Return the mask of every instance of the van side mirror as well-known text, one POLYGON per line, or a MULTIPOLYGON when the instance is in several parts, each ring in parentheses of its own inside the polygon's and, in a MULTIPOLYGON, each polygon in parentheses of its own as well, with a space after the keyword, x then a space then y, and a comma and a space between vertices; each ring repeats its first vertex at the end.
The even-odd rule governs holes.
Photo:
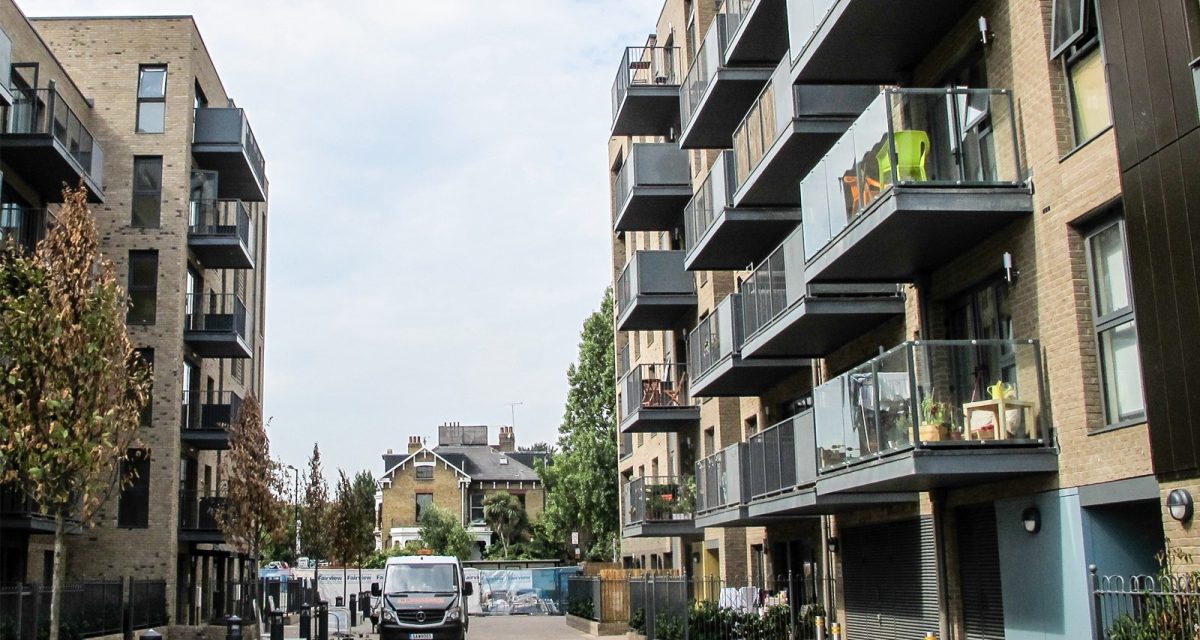
POLYGON ((378 582, 373 582, 371 585, 371 595, 375 597, 379 597, 381 595, 381 591, 380 586, 378 582))
POLYGON ((464 583, 463 592, 463 596, 469 596, 473 594, 473 587, 471 582, 468 581, 464 583))

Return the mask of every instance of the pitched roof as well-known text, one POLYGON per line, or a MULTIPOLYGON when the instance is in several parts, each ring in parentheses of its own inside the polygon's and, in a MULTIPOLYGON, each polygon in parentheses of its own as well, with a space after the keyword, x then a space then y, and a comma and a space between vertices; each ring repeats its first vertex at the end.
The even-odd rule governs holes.
POLYGON ((439 446, 434 449, 437 454, 463 470, 472 480, 483 481, 539 481, 540 479, 536 472, 512 453, 502 453, 490 447, 480 446, 439 446), (501 459, 507 459, 507 464, 501 464, 501 459))
POLYGON ((446 457, 442 455, 436 450, 423 447, 416 452, 406 455, 384 454, 385 462, 389 462, 389 456, 392 458, 399 458, 399 460, 391 460, 392 464, 386 468, 382 478, 389 477, 397 467, 406 463, 423 452, 428 452, 454 469, 456 473, 466 476, 470 475, 462 466, 458 461, 446 457))

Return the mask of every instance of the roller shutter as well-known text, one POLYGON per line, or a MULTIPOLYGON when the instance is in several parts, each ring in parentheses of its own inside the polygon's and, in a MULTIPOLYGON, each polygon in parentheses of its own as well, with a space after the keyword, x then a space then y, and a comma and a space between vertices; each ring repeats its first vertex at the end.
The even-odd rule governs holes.
POLYGON ((929 516, 919 519, 849 528, 840 531, 845 615, 845 640, 910 640, 924 637, 927 632, 937 632, 939 623, 938 598, 933 522, 929 516))
POLYGON ((1001 580, 995 510, 991 503, 984 505, 959 508, 956 513, 958 535, 959 571, 965 640, 1005 640, 1001 580))

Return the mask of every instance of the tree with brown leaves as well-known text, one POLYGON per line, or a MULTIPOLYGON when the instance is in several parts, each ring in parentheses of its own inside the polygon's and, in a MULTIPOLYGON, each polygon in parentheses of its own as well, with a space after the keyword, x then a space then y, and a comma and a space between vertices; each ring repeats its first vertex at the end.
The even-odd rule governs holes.
POLYGON ((113 264, 100 254, 96 223, 86 203, 86 189, 64 189, 64 203, 55 226, 32 256, 9 248, 0 260, 0 479, 17 487, 55 521, 49 640, 58 640, 65 568, 65 537, 69 519, 90 526, 107 497, 131 481, 122 475, 121 464, 135 445, 141 410, 147 401, 150 385, 149 367, 135 353, 124 323, 129 300, 116 280, 113 264))
POLYGON ((285 484, 279 463, 271 458, 269 439, 264 426, 260 405, 256 397, 252 395, 243 401, 231 428, 227 475, 225 504, 216 513, 217 522, 228 542, 240 552, 255 560, 259 557, 263 540, 281 537, 288 514, 286 508, 280 508, 285 490, 285 484))

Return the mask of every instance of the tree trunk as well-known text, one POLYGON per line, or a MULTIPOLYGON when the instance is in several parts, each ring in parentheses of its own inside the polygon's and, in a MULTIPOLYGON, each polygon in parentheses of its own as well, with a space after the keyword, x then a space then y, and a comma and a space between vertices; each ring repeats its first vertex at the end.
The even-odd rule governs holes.
POLYGON ((58 640, 61 621, 62 593, 65 576, 65 518, 62 506, 56 510, 55 521, 55 533, 54 544, 50 617, 49 628, 49 640, 58 640))

